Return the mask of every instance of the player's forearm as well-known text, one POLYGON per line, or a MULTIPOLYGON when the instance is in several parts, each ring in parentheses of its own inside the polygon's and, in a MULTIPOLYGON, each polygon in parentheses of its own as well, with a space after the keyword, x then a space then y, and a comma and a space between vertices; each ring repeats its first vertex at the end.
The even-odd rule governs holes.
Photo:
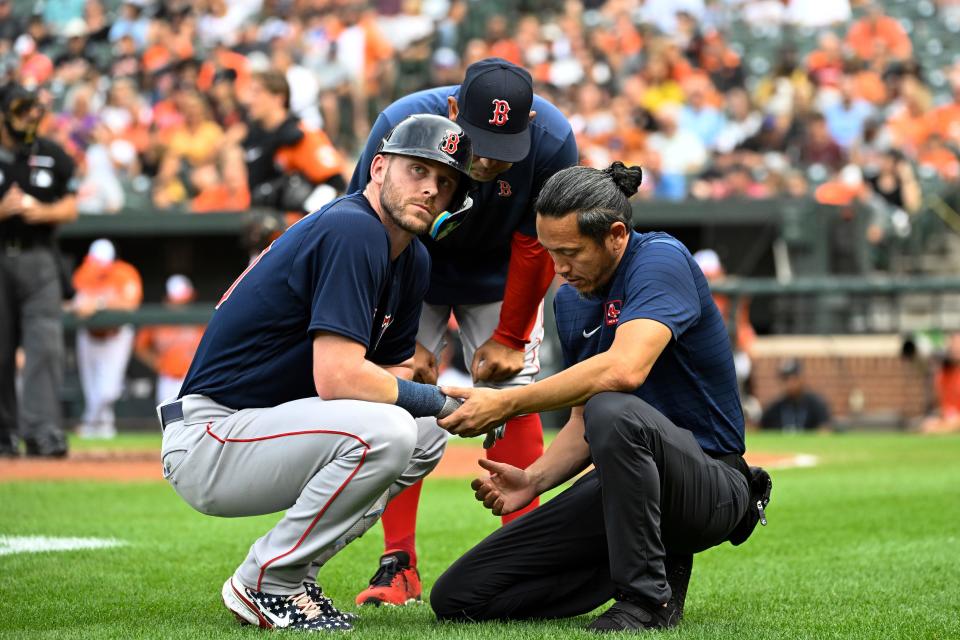
POLYGON ((607 351, 596 355, 554 375, 530 385, 508 389, 502 392, 508 401, 511 416, 582 405, 595 395, 605 391, 631 392, 641 385, 649 371, 649 367, 644 370, 638 370, 611 352, 607 351))
POLYGON ((590 459, 589 447, 584 439, 584 425, 582 415, 582 408, 577 407, 573 412, 570 419, 544 454, 525 470, 533 482, 537 493, 539 495, 570 479, 589 465, 590 459))
POLYGON ((319 373, 315 364, 315 383, 319 397, 326 400, 347 399, 386 403, 395 403, 397 399, 397 378, 385 369, 365 359, 353 364, 339 363, 332 365, 318 365, 323 369, 319 373))

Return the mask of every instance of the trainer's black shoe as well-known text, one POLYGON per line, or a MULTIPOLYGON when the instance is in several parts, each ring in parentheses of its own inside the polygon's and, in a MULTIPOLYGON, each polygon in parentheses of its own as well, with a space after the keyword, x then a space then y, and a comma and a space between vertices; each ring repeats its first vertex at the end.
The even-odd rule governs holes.
POLYGON ((670 606, 644 605, 626 600, 618 600, 606 611, 585 628, 589 631, 601 633, 624 631, 639 631, 665 629, 676 626, 679 621, 676 609, 670 606))

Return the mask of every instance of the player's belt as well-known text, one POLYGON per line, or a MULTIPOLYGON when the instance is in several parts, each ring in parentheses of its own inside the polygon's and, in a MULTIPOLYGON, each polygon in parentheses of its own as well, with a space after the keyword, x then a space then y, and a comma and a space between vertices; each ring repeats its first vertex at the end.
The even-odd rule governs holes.
POLYGON ((160 411, 162 427, 163 430, 171 423, 183 420, 183 416, 182 401, 176 401, 160 407, 160 411))

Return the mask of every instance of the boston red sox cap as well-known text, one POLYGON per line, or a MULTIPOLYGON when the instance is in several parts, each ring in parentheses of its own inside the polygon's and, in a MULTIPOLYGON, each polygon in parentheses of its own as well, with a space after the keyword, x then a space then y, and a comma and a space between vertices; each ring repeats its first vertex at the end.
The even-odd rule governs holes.
POLYGON ((472 139, 473 152, 476 156, 508 162, 518 162, 526 157, 530 149, 529 115, 533 100, 533 87, 531 75, 528 71, 503 59, 497 58, 487 58, 470 65, 467 69, 458 96, 459 111, 456 121, 472 139))

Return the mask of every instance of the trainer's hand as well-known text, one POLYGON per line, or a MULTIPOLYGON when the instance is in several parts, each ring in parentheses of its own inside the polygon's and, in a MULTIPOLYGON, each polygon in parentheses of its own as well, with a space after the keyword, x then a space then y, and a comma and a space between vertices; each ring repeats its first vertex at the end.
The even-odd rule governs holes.
POLYGON ((475 351, 471 369, 472 377, 475 382, 485 381, 490 382, 497 382, 509 379, 520 373, 524 366, 524 351, 510 348, 495 341, 491 337, 475 351))
POLYGON ((448 396, 465 399, 465 403, 451 415, 438 421, 438 425, 449 432, 462 437, 473 437, 487 432, 503 423, 510 414, 509 404, 504 391, 486 388, 473 388, 441 387, 441 391, 448 396))
POLYGON ((420 343, 416 341, 415 353, 413 359, 413 381, 425 384, 436 384, 438 377, 438 363, 436 357, 420 343))
POLYGON ((483 502, 484 506, 492 511, 494 515, 501 516, 520 510, 532 502, 537 497, 536 486, 525 470, 503 463, 481 459, 477 463, 491 474, 487 478, 476 478, 471 484, 477 500, 483 502))

